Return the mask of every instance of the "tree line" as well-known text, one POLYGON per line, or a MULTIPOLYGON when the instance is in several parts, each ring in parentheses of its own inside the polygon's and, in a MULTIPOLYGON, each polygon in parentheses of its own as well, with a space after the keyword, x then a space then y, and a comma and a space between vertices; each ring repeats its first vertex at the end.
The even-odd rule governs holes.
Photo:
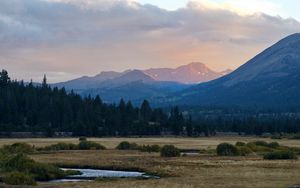
POLYGON ((3 69, 0 75, 0 132, 8 134, 12 132, 45 132, 46 136, 51 136, 56 132, 72 132, 74 136, 117 136, 140 135, 158 135, 164 132, 169 132, 172 134, 179 134, 183 127, 187 124, 188 120, 185 120, 182 114, 177 107, 172 108, 171 113, 167 114, 160 108, 152 109, 148 101, 144 100, 140 107, 133 106, 130 101, 126 103, 122 98, 118 104, 104 104, 99 96, 93 98, 89 96, 84 98, 72 91, 68 93, 65 89, 52 88, 47 84, 46 75, 41 85, 36 87, 32 82, 25 85, 24 81, 19 82, 10 79, 7 71, 3 69))
POLYGON ((8 136, 13 132, 27 132, 36 133, 41 132, 48 136, 52 136, 57 132, 71 132, 73 136, 120 136, 143 135, 173 135, 196 136, 203 135, 208 136, 215 135, 217 131, 224 132, 236 132, 242 134, 254 134, 259 135, 266 132, 273 133, 278 133, 282 132, 293 133, 300 132, 300 119, 297 114, 293 116, 284 114, 274 114, 262 117, 257 114, 249 112, 242 113, 238 110, 223 110, 220 112, 214 108, 201 109, 202 112, 208 111, 210 114, 194 115, 193 121, 190 113, 182 113, 178 107, 171 107, 168 111, 161 108, 152 108, 147 100, 144 100, 139 107, 134 106, 130 101, 127 102, 121 99, 118 104, 107 104, 103 102, 99 96, 93 97, 83 97, 73 92, 68 92, 63 88, 51 88, 47 83, 46 75, 41 85, 36 85, 31 82, 26 84, 22 81, 11 80, 6 70, 0 71, 0 133, 8 136))

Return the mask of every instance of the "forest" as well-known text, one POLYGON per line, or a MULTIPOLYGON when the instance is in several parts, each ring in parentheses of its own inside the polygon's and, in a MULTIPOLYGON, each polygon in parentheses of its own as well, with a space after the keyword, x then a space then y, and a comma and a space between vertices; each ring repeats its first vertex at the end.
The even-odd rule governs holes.
POLYGON ((11 80, 7 71, 3 69, 0 74, 0 132, 2 136, 10 136, 12 132, 25 132, 38 133, 42 132, 45 136, 50 137, 54 136, 55 132, 71 132, 73 136, 93 136, 97 137, 106 136, 134 136, 157 135, 168 135, 197 136, 201 135, 210 136, 215 135, 217 131, 224 132, 236 132, 240 134, 252 134, 259 135, 265 133, 283 133, 281 132, 293 133, 300 132, 300 120, 295 116, 278 114, 267 118, 256 115, 240 114, 237 117, 233 111, 231 114, 218 114, 212 117, 206 115, 198 116, 193 119, 189 113, 181 112, 177 106, 171 107, 167 109, 157 108, 151 108, 150 103, 145 99, 139 107, 134 106, 130 101, 125 101, 121 99, 118 104, 107 104, 103 102, 99 96, 93 97, 83 97, 73 92, 67 92, 64 88, 60 89, 50 87, 45 76, 41 85, 36 85, 31 82, 26 84, 22 81, 11 80))

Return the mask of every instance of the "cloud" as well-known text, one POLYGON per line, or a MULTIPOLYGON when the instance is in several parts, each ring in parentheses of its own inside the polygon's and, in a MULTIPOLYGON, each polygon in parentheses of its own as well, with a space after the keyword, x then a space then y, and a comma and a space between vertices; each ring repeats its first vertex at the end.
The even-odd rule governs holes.
POLYGON ((221 7, 201 2, 191 1, 187 4, 187 7, 173 11, 169 11, 150 5, 142 5, 134 1, 115 0, 10 0, 8 1, 0 1, 0 64, 18 78, 30 79, 32 77, 36 80, 41 78, 44 72, 51 75, 50 81, 54 82, 86 74, 92 75, 104 70, 123 70, 128 68, 173 67, 193 61, 200 61, 215 69, 235 68, 240 65, 263 49, 285 36, 299 31, 300 23, 296 20, 270 16, 262 13, 240 14, 232 9, 221 7))
POLYGON ((250 0, 252 1, 246 0, 225 0, 222 2, 216 2, 208 0, 191 0, 188 2, 194 6, 199 7, 206 9, 221 10, 225 10, 234 12, 242 16, 254 14, 258 12, 264 13, 272 15, 277 15, 280 10, 280 5, 273 1, 265 0, 250 0))

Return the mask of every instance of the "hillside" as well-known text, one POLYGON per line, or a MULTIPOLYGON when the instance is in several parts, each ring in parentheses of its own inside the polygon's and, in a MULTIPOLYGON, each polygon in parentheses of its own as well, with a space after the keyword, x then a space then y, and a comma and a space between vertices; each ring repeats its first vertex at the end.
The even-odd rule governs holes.
POLYGON ((291 106, 298 107, 300 104, 300 100, 298 96, 300 95, 300 34, 294 34, 287 37, 262 52, 230 74, 210 82, 197 85, 186 90, 163 100, 163 102, 170 102, 183 105, 219 105, 226 106, 230 105, 243 106, 278 106, 276 107, 291 106))

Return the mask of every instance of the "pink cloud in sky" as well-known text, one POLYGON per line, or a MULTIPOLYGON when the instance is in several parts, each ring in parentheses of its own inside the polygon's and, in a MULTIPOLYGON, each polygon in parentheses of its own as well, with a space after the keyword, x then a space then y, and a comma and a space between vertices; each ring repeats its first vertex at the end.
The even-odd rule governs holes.
POLYGON ((292 19, 285 19, 260 13, 241 15, 231 10, 208 7, 196 2, 190 3, 184 8, 173 11, 169 11, 150 5, 144 5, 131 1, 106 1, 100 0, 96 1, 76 0, 63 1, 27 0, 11 0, 9 1, 0 1, 0 60, 1 68, 7 69, 15 78, 28 80, 32 78, 37 81, 46 73, 50 82, 60 81, 73 78, 82 75, 93 75, 105 70, 115 70, 119 71, 132 68, 173 67, 191 62, 199 61, 216 70, 221 70, 229 68, 233 69, 239 66, 268 46, 285 36, 300 31, 300 23, 292 19))

